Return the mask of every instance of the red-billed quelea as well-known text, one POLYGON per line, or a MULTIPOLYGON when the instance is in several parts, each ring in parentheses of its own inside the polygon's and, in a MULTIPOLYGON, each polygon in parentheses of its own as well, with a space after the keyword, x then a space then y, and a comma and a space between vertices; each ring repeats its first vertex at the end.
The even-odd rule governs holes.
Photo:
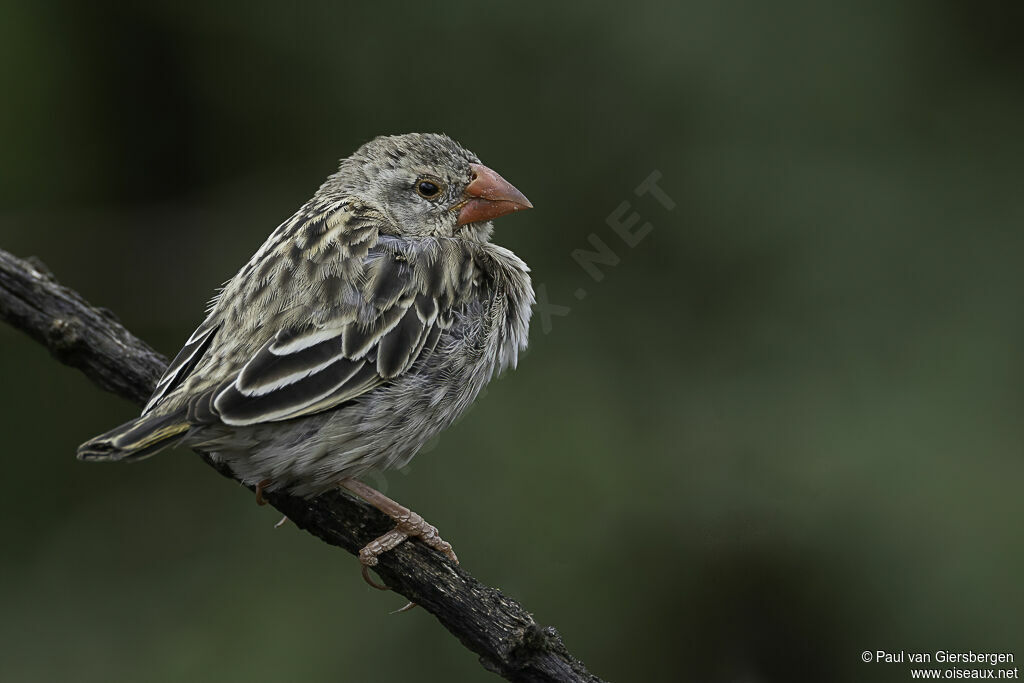
POLYGON ((507 249, 491 243, 492 219, 532 206, 523 194, 450 138, 436 133, 375 138, 348 157, 307 203, 277 229, 214 299, 208 315, 167 369, 140 417, 82 445, 77 454, 83 460, 129 461, 147 457, 166 447, 181 445, 207 450, 259 493, 281 489, 310 498, 340 484, 394 518, 396 528, 368 545, 359 554, 365 567, 410 536, 456 559, 450 547, 425 520, 356 479, 368 471, 404 465, 432 437, 454 422, 495 374, 515 364, 526 343, 534 295, 526 264, 507 249))

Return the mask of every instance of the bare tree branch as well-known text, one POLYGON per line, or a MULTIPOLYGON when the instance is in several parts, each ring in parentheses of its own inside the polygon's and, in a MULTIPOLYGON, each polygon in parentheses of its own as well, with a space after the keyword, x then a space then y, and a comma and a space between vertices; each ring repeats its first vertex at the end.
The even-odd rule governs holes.
MULTIPOLYGON (((539 626, 523 607, 497 590, 480 583, 463 568, 417 542, 407 542, 382 556, 376 572, 396 591, 430 612, 468 648, 477 654, 483 667, 511 681, 547 682, 562 681, 601 683, 567 650, 555 628, 539 626)), ((21 260, 0 249, 0 317, 48 348, 57 360, 81 370, 99 386, 141 405, 145 402, 166 365, 167 360, 125 329, 111 312, 92 306, 77 293, 59 284, 38 259, 21 260)), ((266 494, 267 500, 300 528, 355 555, 361 547, 391 527, 389 518, 365 503, 338 490, 308 501, 279 492, 266 494)), ((233 476, 200 452, 204 460, 227 477, 233 476)))

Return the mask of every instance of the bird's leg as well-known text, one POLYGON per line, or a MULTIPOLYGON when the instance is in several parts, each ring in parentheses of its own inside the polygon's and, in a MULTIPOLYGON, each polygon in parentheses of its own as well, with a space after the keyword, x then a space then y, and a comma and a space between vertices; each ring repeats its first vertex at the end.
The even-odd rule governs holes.
POLYGON ((359 553, 359 558, 364 567, 363 576, 372 586, 380 588, 382 586, 369 579, 367 569, 378 564, 379 556, 397 546, 409 537, 418 538, 421 542, 443 554, 457 564, 458 560, 450 544, 439 536, 436 528, 425 521, 421 516, 360 481, 351 478, 340 481, 341 487, 355 494, 397 522, 395 528, 367 544, 359 553))

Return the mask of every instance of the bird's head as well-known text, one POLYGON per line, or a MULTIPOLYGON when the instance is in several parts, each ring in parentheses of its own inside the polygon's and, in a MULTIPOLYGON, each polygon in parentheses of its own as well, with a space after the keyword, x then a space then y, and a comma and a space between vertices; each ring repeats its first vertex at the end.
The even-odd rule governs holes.
POLYGON ((533 207, 523 194, 494 171, 483 165, 476 156, 445 135, 414 133, 396 136, 381 136, 365 144, 341 163, 338 173, 320 190, 353 195, 377 208, 392 218, 396 234, 410 236, 458 237, 480 241, 489 239, 492 229, 491 220, 505 214, 533 207))

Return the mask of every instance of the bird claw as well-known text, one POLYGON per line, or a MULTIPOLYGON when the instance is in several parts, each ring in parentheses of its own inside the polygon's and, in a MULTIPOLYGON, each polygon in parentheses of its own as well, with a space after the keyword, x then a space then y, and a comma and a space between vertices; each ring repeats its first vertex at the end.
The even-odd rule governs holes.
MULTIPOLYGON (((392 589, 384 584, 375 581, 370 574, 369 565, 363 564, 361 573, 365 581, 373 588, 384 591, 388 591, 392 589)), ((389 613, 390 614, 396 614, 409 611, 417 606, 416 602, 409 601, 407 604, 400 608, 389 613)))
POLYGON ((263 494, 264 490, 273 482, 269 479, 265 479, 256 484, 255 491, 256 503, 260 506, 264 506, 268 504, 268 502, 263 494))
POLYGON ((371 576, 369 572, 369 566, 363 563, 362 570, 362 576, 369 585, 378 590, 387 591, 392 590, 386 585, 375 581, 371 576))
POLYGON ((417 603, 410 601, 403 607, 393 611, 388 614, 396 614, 406 612, 416 607, 417 603))

